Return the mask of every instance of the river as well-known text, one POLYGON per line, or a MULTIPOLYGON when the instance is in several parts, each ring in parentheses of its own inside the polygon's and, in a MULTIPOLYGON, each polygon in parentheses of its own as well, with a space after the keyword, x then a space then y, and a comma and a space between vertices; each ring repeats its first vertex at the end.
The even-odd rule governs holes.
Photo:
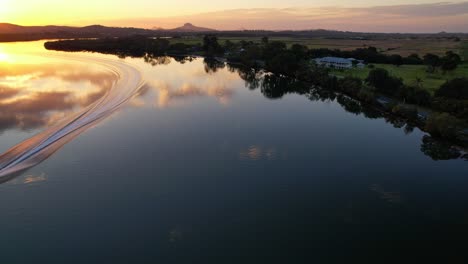
POLYGON ((421 259, 437 256, 450 256, 455 262, 464 258, 463 247, 468 228, 468 163, 462 153, 430 138, 427 134, 402 121, 365 107, 346 97, 289 80, 200 58, 120 58, 110 55, 46 51, 40 41, 34 42, 0 44, 0 182, 0 243, 2 263, 328 263, 405 262, 408 253, 421 259))

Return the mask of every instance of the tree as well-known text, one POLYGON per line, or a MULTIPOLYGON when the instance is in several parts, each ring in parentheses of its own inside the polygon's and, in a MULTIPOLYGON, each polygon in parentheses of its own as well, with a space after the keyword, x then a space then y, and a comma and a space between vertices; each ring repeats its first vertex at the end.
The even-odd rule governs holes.
POLYGON ((427 91, 423 89, 419 88, 417 88, 414 93, 413 97, 411 98, 411 102, 412 102, 419 105, 426 106, 430 105, 431 101, 432 98, 430 93, 427 91))
POLYGON ((299 64, 295 55, 291 52, 282 52, 275 56, 271 59, 267 61, 266 66, 267 70, 277 74, 287 75, 290 76, 294 76, 296 72, 299 68, 299 64))
POLYGON ((445 160, 456 159, 460 157, 461 155, 460 151, 458 150, 450 144, 435 139, 429 136, 425 135, 422 140, 421 151, 426 155, 430 157, 434 160, 445 160))
POLYGON ((267 61, 271 59, 277 55, 286 51, 286 44, 282 42, 276 41, 271 41, 273 42, 268 42, 268 43, 264 48, 263 56, 267 61))
POLYGON ((208 56, 212 56, 214 55, 223 53, 223 49, 219 43, 218 42, 218 38, 214 35, 205 35, 203 39, 203 49, 208 56))
POLYGON ((362 81, 360 78, 352 77, 347 77, 340 79, 338 82, 339 89, 345 93, 353 96, 359 95, 358 94, 362 87, 362 81))
POLYGON ((254 67, 256 63, 256 60, 259 60, 262 56, 262 51, 261 47, 255 44, 252 44, 245 47, 244 50, 245 51, 240 54, 240 62, 245 65, 250 67, 254 67))
POLYGON ((448 81, 439 88, 435 93, 436 97, 442 97, 461 100, 468 100, 468 78, 455 78, 454 80, 448 81))
POLYGON ((421 89, 422 89, 423 85, 423 81, 424 82, 422 78, 418 77, 416 77, 414 81, 416 87, 417 87, 421 89))
POLYGON ((404 58, 404 64, 413 65, 418 65, 423 64, 423 60, 420 58, 418 54, 414 53, 408 56, 409 57, 404 58))
POLYGON ((434 136, 452 140, 456 140, 459 133, 466 125, 463 121, 447 113, 442 113, 438 114, 434 114, 429 117, 426 123, 425 129, 434 136))
POLYGON ((236 45, 236 44, 229 40, 226 40, 225 43, 225 50, 228 51, 233 51, 235 49, 236 45))
POLYGON ((411 119, 415 120, 418 116, 418 112, 416 108, 412 106, 408 106, 403 104, 398 104, 392 108, 392 112, 395 114, 411 119))
POLYGON ((460 56, 457 54, 451 51, 447 51, 445 56, 441 59, 441 68, 444 72, 448 71, 452 71, 456 69, 461 62, 462 61, 460 56))
POLYGON ((402 65, 403 64, 403 60, 402 56, 396 54, 389 56, 389 63, 397 66, 398 67, 402 65))
POLYGON ((189 46, 183 43, 175 43, 170 45, 168 50, 170 53, 181 54, 185 54, 187 53, 187 49, 191 46, 189 46))
POLYGON ((425 55, 423 59, 425 65, 429 66, 428 67, 427 71, 430 73, 431 73, 435 72, 436 68, 440 65, 441 61, 440 57, 434 54, 429 53, 425 55))
POLYGON ((373 103, 375 100, 375 92, 373 88, 369 86, 365 85, 363 85, 359 92, 357 96, 361 101, 368 103, 373 103))
POLYGON ((304 60, 307 58, 308 50, 307 46, 302 45, 298 44, 293 44, 290 49, 293 54, 295 55, 298 60, 304 60))
POLYGON ((381 68, 377 68, 370 71, 368 77, 366 78, 366 82, 370 85, 376 88, 378 91, 391 95, 395 94, 401 87, 403 83, 401 79, 390 76, 389 72, 386 70, 381 68))
POLYGON ((268 36, 263 36, 261 40, 262 44, 266 46, 269 42, 269 40, 268 36))
POLYGON ((161 55, 165 53, 169 47, 170 43, 167 39, 157 39, 152 41, 151 41, 148 46, 148 53, 151 53, 155 55, 161 55))

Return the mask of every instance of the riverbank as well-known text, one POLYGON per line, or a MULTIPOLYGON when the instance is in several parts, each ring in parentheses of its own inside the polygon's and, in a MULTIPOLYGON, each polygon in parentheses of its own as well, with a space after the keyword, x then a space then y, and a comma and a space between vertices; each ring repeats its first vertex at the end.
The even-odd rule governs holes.
MULTIPOLYGON (((463 146, 468 146, 468 102, 453 94, 452 89, 466 89, 455 87, 448 81, 444 83, 436 90, 434 85, 430 93, 419 83, 411 84, 388 71, 389 67, 398 67, 385 64, 374 64, 372 69, 368 68, 359 72, 359 76, 337 76, 336 70, 321 67, 313 63, 312 56, 326 52, 328 50, 309 50, 306 46, 294 45, 288 48, 286 44, 278 41, 271 42, 265 37, 262 43, 235 43, 227 42, 221 45, 215 36, 205 36, 203 46, 180 43, 172 43, 166 39, 150 39, 141 36, 132 38, 85 40, 69 40, 44 43, 47 49, 66 51, 87 51, 114 54, 119 56, 144 57, 149 64, 155 58, 169 54, 176 56, 190 56, 194 55, 203 56, 209 60, 240 65, 249 68, 295 79, 309 83, 314 86, 343 93, 352 98, 364 103, 377 106, 391 114, 397 115, 416 123, 425 131, 436 137, 442 138, 463 146), (443 88, 450 91, 440 92, 443 88), (421 110, 430 109, 431 111, 421 110)), ((367 58, 371 61, 393 61, 395 57, 382 54, 372 47, 349 52, 360 59, 367 58)), ((455 86, 465 82, 463 76, 464 63, 458 71, 451 74, 455 81, 455 86)), ((410 65, 420 71, 425 65, 410 65)), ((411 56, 402 60, 412 60, 416 57, 411 56)), ((357 68, 349 71, 359 71, 357 68)), ((408 76, 413 72, 406 72, 408 76)), ((399 66, 403 69, 408 66, 399 66)))

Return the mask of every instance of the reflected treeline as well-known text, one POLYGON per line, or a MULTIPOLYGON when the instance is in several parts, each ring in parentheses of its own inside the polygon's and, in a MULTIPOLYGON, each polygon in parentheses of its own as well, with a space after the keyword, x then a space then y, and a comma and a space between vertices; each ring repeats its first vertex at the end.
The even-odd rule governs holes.
MULTIPOLYGON (((417 125, 392 115, 373 106, 364 104, 359 101, 347 96, 328 89, 319 88, 303 82, 290 78, 267 73, 250 68, 248 68, 233 64, 227 64, 228 69, 233 72, 237 72, 241 78, 245 81, 247 89, 260 89, 261 93, 267 98, 272 99, 278 99, 287 94, 296 94, 303 95, 312 101, 331 102, 336 102, 348 112, 357 115, 361 115, 370 119, 383 119, 387 123, 396 128, 402 129, 405 134, 411 134, 417 125)), ((463 149, 455 147, 451 144, 426 135, 422 138, 421 151, 425 154, 435 160, 463 159, 468 160, 468 155, 463 149)), ((216 70, 224 67, 214 63, 205 63, 205 68, 210 67, 217 67, 217 69, 211 69, 212 72, 216 72, 216 70)))
MULTIPOLYGON (((238 64, 226 63, 214 58, 204 58, 203 62, 205 72, 209 74, 215 73, 221 70, 226 69, 231 72, 236 72, 241 79, 245 81, 245 87, 251 90, 259 89, 262 94, 267 98, 272 99, 279 99, 288 94, 297 94, 305 96, 311 101, 330 102, 335 102, 342 106, 344 110, 355 115, 361 115, 370 119, 383 119, 387 123, 396 128, 401 129, 406 134, 411 134, 418 125, 402 119, 378 108, 374 105, 368 105, 361 102, 341 93, 328 89, 320 88, 298 80, 284 76, 267 73, 259 69, 251 68, 238 64)), ((463 159, 468 160, 468 155, 463 149, 455 147, 453 145, 427 135, 422 138, 421 148, 421 152, 435 160, 463 159)), ((188 61, 192 61, 195 58, 190 56, 176 57, 151 57, 145 56, 144 61, 154 66, 159 65, 165 65, 174 60, 180 63, 184 63, 188 61)))
MULTIPOLYGON (((170 64, 173 60, 179 63, 184 64, 184 63, 193 61, 196 57, 192 56, 156 56, 149 54, 145 54, 143 57, 144 61, 149 64, 153 66, 162 65, 166 65, 170 64)), ((125 58, 125 57, 126 56, 122 57, 125 58)))
POLYGON ((212 58, 204 58, 204 66, 205 72, 209 74, 216 73, 218 70, 223 69, 226 67, 226 63, 212 58))

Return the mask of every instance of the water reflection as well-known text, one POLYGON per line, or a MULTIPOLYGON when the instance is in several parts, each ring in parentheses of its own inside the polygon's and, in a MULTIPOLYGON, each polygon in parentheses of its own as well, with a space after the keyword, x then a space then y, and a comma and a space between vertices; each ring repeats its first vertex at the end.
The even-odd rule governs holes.
MULTIPOLYGON (((391 126, 402 130, 404 134, 409 135, 415 130, 416 125, 382 111, 372 106, 367 105, 347 96, 330 90, 319 88, 297 80, 264 72, 256 69, 244 67, 240 65, 226 63, 216 59, 195 59, 191 57, 188 61, 202 60, 204 71, 208 75, 201 75, 207 82, 197 86, 193 79, 198 74, 197 70, 189 71, 184 68, 189 74, 185 74, 180 78, 188 82, 177 84, 161 81, 152 83, 153 89, 159 92, 158 107, 168 107, 171 102, 179 99, 199 96, 216 97, 220 103, 227 104, 235 94, 231 81, 236 79, 227 77, 228 72, 234 74, 245 82, 245 87, 251 90, 259 89, 264 96, 269 99, 279 99, 288 94, 297 94, 307 97, 310 101, 335 102, 348 112, 358 116, 363 116, 369 119, 382 119, 391 126)), ((425 134, 421 140, 421 152, 435 160, 442 160, 468 158, 464 150, 437 140, 425 134)), ((240 152, 240 159, 246 159, 257 160, 261 158, 261 150, 256 146, 251 146, 246 150, 240 152)), ((170 58, 162 57, 155 60, 164 62, 158 63, 148 62, 153 66, 171 64, 170 58)), ((188 60, 182 60, 184 64, 188 60)), ((149 61, 145 57, 145 62, 149 61)))
POLYGON ((30 175, 26 176, 24 180, 23 181, 24 184, 30 184, 40 182, 46 181, 47 179, 46 175, 47 174, 43 173, 39 175, 30 175))
POLYGON ((397 204, 402 202, 402 198, 400 193, 396 192, 392 192, 384 190, 383 187, 377 184, 373 184, 372 186, 371 184, 370 190, 378 194, 382 200, 392 204, 397 204))
POLYGON ((218 71, 227 66, 223 63, 218 61, 198 59, 190 56, 182 57, 154 57, 144 56, 144 62, 154 66, 160 67, 157 76, 150 71, 146 74, 147 84, 144 90, 140 93, 140 98, 133 99, 133 104, 140 106, 144 105, 141 97, 153 97, 152 104, 160 108, 165 108, 174 105, 179 105, 191 98, 202 97, 215 98, 221 105, 228 105, 234 95, 238 85, 233 85, 239 80, 237 72, 225 71, 218 71), (200 68, 200 63, 189 63, 195 61, 200 62, 199 60, 203 61, 203 68, 200 68), (178 66, 185 63, 183 68, 178 66))
MULTIPOLYGON (((411 134, 415 129, 415 125, 363 104, 347 96, 328 90, 312 86, 297 80, 234 64, 229 64, 217 59, 197 58, 190 56, 169 57, 165 56, 156 57, 145 54, 142 62, 158 68, 158 75, 153 76, 151 70, 145 69, 148 83, 139 93, 139 97, 133 100, 133 106, 146 106, 144 98, 150 95, 155 96, 151 104, 164 108, 186 102, 192 98, 198 97, 215 98, 221 105, 228 105, 234 98, 239 81, 243 81, 246 88, 250 90, 259 90, 265 98, 277 100, 288 94, 302 95, 312 101, 333 102, 341 106, 344 110, 357 116, 363 116, 370 119, 381 119, 396 128, 402 129, 404 134, 411 134)), ((28 130, 45 127, 53 124, 81 108, 86 107, 105 95, 116 81, 115 75, 94 65, 77 62, 69 63, 28 56, 17 56, 11 55, 0 67, 0 132, 10 129, 28 130)), ((462 150, 440 142, 426 135, 422 138, 421 152, 435 160, 442 160, 463 158, 467 159, 467 155, 462 150)), ((262 159, 275 160, 278 156, 278 149, 253 145, 239 152, 240 159, 258 160, 262 159)))
MULTIPOLYGON (((73 112, 89 105, 104 95, 116 80, 115 75, 96 66, 92 66, 81 63, 61 63, 50 61, 45 64, 28 63, 22 60, 14 63, 0 64, 0 133, 9 129, 29 130, 48 126, 69 115, 73 112)), ((33 60, 36 57, 28 57, 33 60)))
POLYGON ((259 160, 275 160, 280 158, 284 158, 284 155, 280 157, 280 154, 278 150, 274 147, 264 147, 257 145, 252 145, 247 148, 247 149, 240 151, 239 155, 239 159, 242 160, 250 160, 254 161, 259 160))

